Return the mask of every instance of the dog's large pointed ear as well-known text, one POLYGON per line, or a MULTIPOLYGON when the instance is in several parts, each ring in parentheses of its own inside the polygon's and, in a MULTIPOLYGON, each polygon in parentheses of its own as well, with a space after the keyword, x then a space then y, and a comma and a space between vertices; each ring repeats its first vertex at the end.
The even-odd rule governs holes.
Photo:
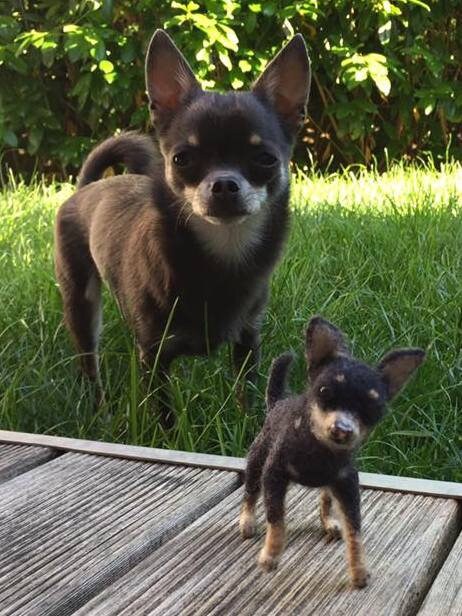
POLYGON ((392 399, 400 390, 424 360, 426 356, 425 351, 419 348, 405 348, 391 351, 384 356, 377 367, 387 388, 388 395, 388 399, 392 399))
POLYGON ((303 37, 298 33, 289 42, 272 60, 254 84, 253 89, 254 93, 261 96, 272 104, 275 110, 294 132, 298 129, 305 119, 307 102, 309 97, 311 78, 311 69, 309 55, 303 37))
POLYGON ((330 322, 319 316, 315 316, 309 322, 306 331, 306 347, 305 351, 309 374, 313 376, 320 367, 340 356, 349 356, 349 352, 342 332, 330 322))
POLYGON ((185 100, 195 92, 200 91, 200 87, 187 61, 168 35, 162 30, 156 30, 150 42, 147 53, 145 70, 146 74, 146 86, 149 98, 152 118, 155 121, 164 114, 170 116, 174 114, 185 100))

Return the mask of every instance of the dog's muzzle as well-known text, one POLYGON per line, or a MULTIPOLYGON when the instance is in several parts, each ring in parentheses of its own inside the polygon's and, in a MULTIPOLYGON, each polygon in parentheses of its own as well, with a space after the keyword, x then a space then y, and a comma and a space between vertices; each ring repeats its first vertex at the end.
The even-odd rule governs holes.
POLYGON ((218 175, 209 182, 209 193, 207 197, 206 215, 215 219, 223 219, 224 222, 250 214, 245 206, 243 198, 242 184, 237 176, 229 175, 218 175))
POLYGON ((338 444, 342 444, 347 445, 351 442, 355 435, 355 431, 353 423, 347 420, 343 419, 336 419, 329 429, 329 434, 331 439, 338 444))
POLYGON ((198 188, 193 204, 194 211, 208 220, 217 224, 224 223, 237 223, 249 216, 258 212, 267 198, 266 188, 254 188, 241 174, 221 170, 210 174, 203 180, 198 188))

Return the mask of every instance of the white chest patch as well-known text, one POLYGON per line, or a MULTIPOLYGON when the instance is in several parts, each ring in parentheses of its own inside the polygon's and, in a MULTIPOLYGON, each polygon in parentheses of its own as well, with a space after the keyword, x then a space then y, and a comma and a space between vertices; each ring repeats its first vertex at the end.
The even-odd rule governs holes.
POLYGON ((217 222, 213 219, 206 219, 200 216, 193 216, 190 221, 191 227, 204 248, 210 255, 227 263, 238 265, 251 258, 252 251, 262 240, 265 217, 265 211, 261 211, 232 224, 225 224, 217 222))

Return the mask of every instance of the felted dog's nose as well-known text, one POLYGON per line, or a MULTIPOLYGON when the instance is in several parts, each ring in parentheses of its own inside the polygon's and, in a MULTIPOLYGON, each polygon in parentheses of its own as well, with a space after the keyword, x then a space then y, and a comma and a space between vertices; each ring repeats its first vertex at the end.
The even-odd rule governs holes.
POLYGON ((335 421, 330 428, 330 434, 333 439, 338 442, 346 442, 352 438, 353 432, 353 428, 351 424, 345 421, 340 419, 335 421))
POLYGON ((231 177, 224 176, 216 179, 213 183, 211 189, 212 193, 216 196, 220 196, 220 195, 224 197, 233 194, 238 193, 240 189, 238 182, 231 177))

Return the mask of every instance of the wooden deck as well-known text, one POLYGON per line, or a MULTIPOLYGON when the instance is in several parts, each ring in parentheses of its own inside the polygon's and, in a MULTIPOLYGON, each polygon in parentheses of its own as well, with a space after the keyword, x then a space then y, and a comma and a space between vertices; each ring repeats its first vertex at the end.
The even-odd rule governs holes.
POLYGON ((320 530, 317 507, 317 491, 291 486, 288 501, 288 544, 277 572, 264 574, 255 566, 264 528, 261 515, 258 537, 244 543, 239 537, 237 521, 241 496, 240 475, 244 460, 0 431, 0 614, 25 616, 107 615, 233 615, 408 616, 462 616, 462 484, 401 479, 365 474, 361 475, 365 546, 372 578, 367 589, 354 591, 349 588, 343 543, 326 544, 320 530))

